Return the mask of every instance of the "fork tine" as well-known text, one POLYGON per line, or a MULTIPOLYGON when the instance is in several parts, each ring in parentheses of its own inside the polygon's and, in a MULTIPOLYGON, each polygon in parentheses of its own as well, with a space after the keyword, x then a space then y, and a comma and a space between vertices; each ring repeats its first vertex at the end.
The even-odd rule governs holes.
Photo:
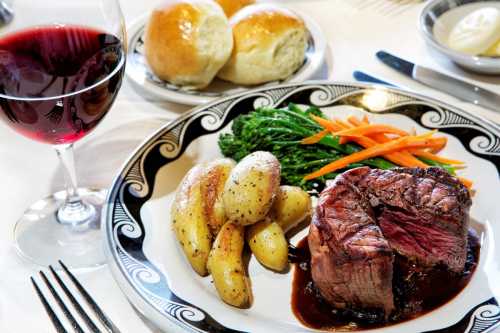
POLYGON ((49 304, 39 288, 33 277, 29 277, 35 290, 48 315, 58 333, 67 333, 67 331, 66 330, 49 304))
POLYGON ((100 321, 106 328, 108 332, 113 333, 120 333, 120 331, 113 323, 104 313, 101 309, 93 299, 88 293, 77 279, 69 270, 61 260, 58 260, 59 263, 83 297, 87 303, 89 305, 100 321))
POLYGON ((52 266, 49 266, 49 269, 56 280, 76 310, 83 319, 90 330, 95 333, 101 333, 101 332, 92 320, 87 314, 67 287, 59 276, 55 271, 52 266))
POLYGON ((81 333, 85 333, 81 327, 77 322, 74 317, 68 309, 59 295, 47 278, 43 271, 40 271, 39 273, 51 293, 63 312, 63 313, 70 322, 72 327, 73 327, 75 332, 81 333))

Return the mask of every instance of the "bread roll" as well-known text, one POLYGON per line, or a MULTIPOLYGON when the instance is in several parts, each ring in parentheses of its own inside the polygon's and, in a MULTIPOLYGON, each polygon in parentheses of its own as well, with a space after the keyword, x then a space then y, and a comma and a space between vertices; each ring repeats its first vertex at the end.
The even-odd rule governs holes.
POLYGON ((238 11, 244 7, 251 4, 255 3, 255 0, 215 0, 222 8, 228 18, 235 14, 238 11))
POLYGON ((290 11, 268 4, 256 4, 244 8, 235 14, 230 20, 233 31, 234 45, 231 57, 218 74, 219 78, 238 84, 253 85, 287 78, 303 64, 308 36, 308 32, 303 21, 290 11))
POLYGON ((145 40, 145 53, 146 59, 154 74, 161 79, 183 87, 187 89, 196 89, 206 87, 211 81, 230 56, 233 45, 232 33, 227 19, 220 6, 213 1, 205 0, 184 0, 182 1, 171 1, 154 10, 146 27, 145 40))

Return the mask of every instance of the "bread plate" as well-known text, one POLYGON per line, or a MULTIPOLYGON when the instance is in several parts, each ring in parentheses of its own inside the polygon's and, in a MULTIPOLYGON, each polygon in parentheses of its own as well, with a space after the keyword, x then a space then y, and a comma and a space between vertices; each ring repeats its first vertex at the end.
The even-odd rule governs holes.
MULTIPOLYGON (((162 80, 155 76, 149 67, 145 59, 144 52, 144 41, 143 37, 149 14, 139 17, 127 30, 130 36, 129 43, 129 48, 127 54, 127 66, 126 73, 132 82, 152 94, 167 101, 194 106, 204 104, 219 98, 225 97, 250 90, 251 88, 230 83, 216 78, 207 88, 200 90, 187 90, 162 80)), ((326 79, 323 68, 326 49, 326 40, 319 26, 310 18, 301 14, 301 18, 303 19, 310 34, 304 62, 302 66, 290 77, 282 81, 275 81, 264 84, 264 86, 271 86, 279 83, 290 82, 302 82, 309 79, 326 79)))
MULTIPOLYGON (((249 309, 237 309, 223 303, 218 297, 209 277, 201 278, 194 273, 183 254, 171 228, 170 207, 176 189, 183 176, 195 164, 222 156, 217 145, 219 134, 229 131, 233 118, 261 106, 278 107, 291 103, 317 106, 329 116, 367 115, 373 119, 404 128, 415 127, 417 131, 437 129, 449 139, 445 154, 467 162, 467 167, 460 175, 473 180, 476 191, 470 213, 472 226, 481 238, 481 250, 478 267, 469 283, 455 298, 438 308, 415 319, 368 331, 390 333, 496 332, 500 327, 500 288, 498 282, 500 278, 500 248, 494 243, 500 236, 498 200, 500 196, 500 126, 466 112, 427 98, 395 89, 379 86, 318 81, 300 84, 287 84, 257 89, 218 100, 189 112, 166 125, 146 140, 128 159, 112 184, 103 218, 107 257, 113 274, 125 294, 133 305, 160 328, 169 332, 311 332, 315 331, 304 326, 295 318, 290 307, 292 271, 285 273, 277 273, 264 269, 253 257, 249 259, 248 273, 252 283, 254 302, 249 309)), ((294 245, 307 234, 307 228, 292 237, 289 241, 294 245)))

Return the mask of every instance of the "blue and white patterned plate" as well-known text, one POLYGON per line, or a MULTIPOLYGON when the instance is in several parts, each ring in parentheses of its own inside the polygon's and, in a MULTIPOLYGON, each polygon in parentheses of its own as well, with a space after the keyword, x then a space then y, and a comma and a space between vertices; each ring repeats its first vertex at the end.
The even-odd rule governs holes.
MULTIPOLYGON (((216 78, 208 87, 201 90, 185 90, 178 86, 169 83, 160 79, 153 74, 146 61, 144 54, 144 41, 143 37, 146 23, 150 14, 141 17, 134 22, 127 30, 130 35, 129 46, 127 54, 127 63, 126 74, 134 83, 156 96, 172 102, 188 105, 201 105, 222 97, 225 97, 250 90, 251 88, 230 83, 216 78)), ((270 82, 260 86, 270 86, 286 82, 302 82, 309 79, 325 79, 329 76, 327 66, 324 62, 326 49, 326 40, 319 26, 311 19, 304 15, 300 15, 303 19, 310 33, 310 36, 303 65, 293 74, 288 78, 282 81, 270 82)))
MULTIPOLYGON (((448 303, 433 311, 410 321, 370 331, 388 333, 483 333, 500 332, 500 242, 500 181, 499 177, 500 157, 500 126, 460 110, 420 96, 379 86, 322 82, 311 82, 302 84, 289 84, 255 90, 225 98, 194 110, 166 125, 142 144, 128 160, 112 185, 103 219, 106 241, 107 254, 112 272, 126 295, 136 308, 167 332, 310 332, 311 330, 301 325, 290 310, 291 272, 285 274, 275 273, 265 269, 252 258, 248 269, 255 301, 251 308, 245 310, 233 308, 220 301, 209 277, 201 278, 192 270, 180 249, 171 228, 170 207, 174 192, 183 176, 194 164, 220 157, 216 141, 220 133, 228 130, 233 119, 260 106, 279 107, 291 102, 300 105, 316 105, 329 115, 367 114, 374 122, 384 122, 404 128, 416 128, 418 132, 436 128, 449 139, 444 152, 446 156, 466 161, 468 167, 460 173, 474 182, 476 191, 471 210, 471 225, 481 237, 481 253, 478 267, 471 281, 461 293, 448 303)), ((290 239, 294 244, 306 234, 305 230, 290 239)))

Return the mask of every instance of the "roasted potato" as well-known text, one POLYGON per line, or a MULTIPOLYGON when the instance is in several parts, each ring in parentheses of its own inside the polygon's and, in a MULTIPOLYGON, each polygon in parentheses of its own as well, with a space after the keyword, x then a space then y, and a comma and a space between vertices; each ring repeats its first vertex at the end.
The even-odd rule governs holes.
POLYGON ((269 218, 265 219, 248 227, 246 237, 248 243, 253 253, 261 264, 271 269, 278 271, 284 270, 288 264, 288 244, 282 229, 278 224, 278 223, 269 218))
POLYGON ((224 223, 226 222, 226 217, 222 197, 223 190, 230 173, 236 164, 232 159, 225 158, 215 160, 207 164, 206 169, 201 180, 201 192, 203 209, 207 220, 207 222, 213 236, 215 237, 224 223))
POLYGON ((231 305, 242 308, 250 305, 252 297, 249 280, 245 273, 242 255, 244 244, 244 227, 230 221, 223 225, 216 238, 209 256, 208 264, 208 268, 213 278, 214 283, 219 295, 223 301, 231 305))
POLYGON ((271 209, 270 215, 281 227, 285 233, 294 227, 311 214, 311 199, 308 193, 303 190, 299 187, 293 186, 286 186, 280 186, 280 187, 271 209))
POLYGON ((201 189, 201 183, 205 170, 205 165, 197 165, 190 170, 184 177, 179 186, 171 209, 172 221, 175 233, 189 262, 195 271, 202 276, 207 275, 207 262, 212 243, 212 237, 203 208, 201 189))
POLYGON ((218 159, 206 164, 201 164, 194 167, 189 171, 181 182, 177 191, 172 208, 172 219, 176 235, 188 259, 195 271, 202 276, 207 275, 206 265, 212 242, 217 233, 226 220, 222 197, 224 185, 235 162, 230 159, 218 159))
POLYGON ((224 188, 223 201, 227 218, 231 221, 241 225, 248 225, 253 224, 263 219, 268 213, 279 188, 280 178, 280 165, 278 160, 271 153, 259 151, 251 154, 242 159, 232 170, 224 188))

